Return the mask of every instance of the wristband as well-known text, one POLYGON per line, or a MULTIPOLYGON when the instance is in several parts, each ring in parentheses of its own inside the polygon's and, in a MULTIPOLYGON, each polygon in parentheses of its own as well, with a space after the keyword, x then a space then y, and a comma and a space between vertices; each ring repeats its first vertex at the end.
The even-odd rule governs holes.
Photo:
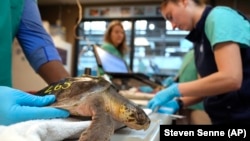
POLYGON ((179 98, 176 99, 176 100, 179 106, 179 109, 182 109, 184 105, 182 100, 179 98))

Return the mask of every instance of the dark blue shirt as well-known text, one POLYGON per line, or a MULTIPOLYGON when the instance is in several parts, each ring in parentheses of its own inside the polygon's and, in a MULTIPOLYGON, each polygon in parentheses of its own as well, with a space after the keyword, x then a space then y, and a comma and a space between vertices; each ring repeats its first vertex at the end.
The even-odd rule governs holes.
POLYGON ((41 65, 48 62, 52 60, 58 60, 62 61, 57 51, 51 38, 48 34, 43 27, 41 18, 37 4, 36 0, 24 0, 24 6, 21 20, 17 35, 18 36, 16 36, 23 50, 26 57, 29 61, 32 67, 37 71, 41 65))

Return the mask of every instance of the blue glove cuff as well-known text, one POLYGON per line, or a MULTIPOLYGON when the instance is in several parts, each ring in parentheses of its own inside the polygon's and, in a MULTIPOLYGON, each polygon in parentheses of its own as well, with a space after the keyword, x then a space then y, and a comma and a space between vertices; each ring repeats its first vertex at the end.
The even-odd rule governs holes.
POLYGON ((182 109, 184 105, 183 101, 179 98, 176 99, 176 100, 178 104, 180 110, 181 109, 182 109))
POLYGON ((167 103, 175 98, 180 97, 181 95, 179 91, 178 84, 176 83, 174 84, 173 84, 169 87, 163 90, 162 90, 155 95, 154 98, 149 101, 148 106, 150 108, 154 110, 158 107, 163 105, 167 103))
POLYGON ((178 83, 174 83, 174 85, 173 83, 170 87, 166 88, 170 90, 171 88, 171 90, 175 96, 176 97, 181 97, 182 96, 179 90, 179 86, 178 83))

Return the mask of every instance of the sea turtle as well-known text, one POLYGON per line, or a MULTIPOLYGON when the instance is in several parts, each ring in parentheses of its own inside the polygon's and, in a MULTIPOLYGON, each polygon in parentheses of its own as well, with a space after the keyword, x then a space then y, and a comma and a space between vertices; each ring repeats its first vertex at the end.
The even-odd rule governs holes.
POLYGON ((90 126, 81 134, 79 141, 109 141, 111 136, 114 132, 115 124, 118 123, 124 124, 124 125, 133 129, 140 130, 144 129, 145 130, 149 127, 150 123, 150 119, 141 107, 138 106, 126 98, 119 94, 116 88, 108 81, 102 77, 88 75, 84 75, 80 77, 74 77, 66 78, 56 83, 54 83, 37 92, 38 95, 51 94, 55 94, 58 100, 53 104, 49 106, 51 106, 68 110, 72 116, 78 116, 91 117, 92 121, 90 126))

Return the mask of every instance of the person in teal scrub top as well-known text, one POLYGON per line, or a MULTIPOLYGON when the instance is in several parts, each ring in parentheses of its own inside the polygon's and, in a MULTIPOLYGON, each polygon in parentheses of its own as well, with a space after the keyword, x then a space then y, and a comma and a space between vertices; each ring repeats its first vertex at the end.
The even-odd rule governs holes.
MULTIPOLYGON (((125 57, 129 50, 126 44, 126 38, 125 31, 121 22, 122 21, 117 20, 113 20, 115 21, 110 22, 105 33, 104 38, 104 42, 101 47, 108 52, 120 58, 125 59, 125 57)), ((103 75, 104 73, 103 69, 99 67, 98 69, 99 75, 103 75)))
POLYGON ((212 124, 250 124, 250 88, 249 90, 250 82, 250 22, 243 14, 229 7, 223 6, 218 6, 214 7, 201 3, 200 0, 164 0, 160 6, 162 16, 167 20, 169 20, 174 28, 190 31, 189 35, 186 38, 194 43, 195 64, 199 75, 199 79, 192 81, 173 84, 165 89, 157 93, 154 98, 149 101, 148 107, 152 109, 159 109, 160 111, 162 106, 171 107, 176 110, 184 106, 185 107, 203 100, 205 109, 211 120, 212 124))
MULTIPOLYGON (((177 83, 193 81, 198 79, 198 75, 195 64, 194 54, 194 50, 192 47, 183 57, 183 61, 181 66, 176 76, 174 77, 171 76, 164 80, 163 85, 167 87, 169 87, 173 84, 177 83)), ((186 116, 186 118, 176 120, 176 124, 193 124, 191 125, 200 124, 211 124, 211 122, 207 114, 204 110, 203 102, 202 102, 186 107, 182 109, 180 109, 179 114, 182 114, 186 116)))
POLYGON ((0 2, 0 32, 1 30, 0 39, 0 60, 2 61, 1 65, 0 74, 0 125, 9 125, 23 121, 36 119, 64 118, 69 116, 69 112, 64 110, 45 107, 55 101, 55 96, 47 96, 41 97, 32 95, 20 90, 12 88, 12 78, 11 74, 12 70, 11 66, 12 50, 12 43, 15 37, 20 44, 28 61, 35 71, 49 84, 70 76, 62 64, 61 59, 53 43, 51 38, 42 26, 42 22, 36 0, 5 0, 0 2))

